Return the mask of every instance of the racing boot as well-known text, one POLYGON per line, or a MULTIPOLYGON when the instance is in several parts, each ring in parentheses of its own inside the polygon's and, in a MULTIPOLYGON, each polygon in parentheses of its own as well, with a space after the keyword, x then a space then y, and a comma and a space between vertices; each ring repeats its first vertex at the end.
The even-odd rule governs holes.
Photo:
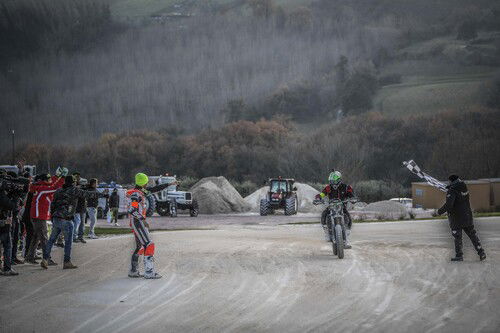
POLYGON ((135 271, 131 271, 128 273, 128 277, 132 278, 136 278, 143 277, 143 275, 137 270, 135 271))
POLYGON ((451 258, 451 261, 454 262, 463 261, 463 256, 458 256, 458 255, 456 256, 451 258))
POLYGON ((144 256, 144 265, 145 269, 144 278, 147 279, 158 279, 162 277, 160 274, 156 273, 155 269, 154 268, 154 257, 152 256, 144 256))
POLYGON ((133 253, 131 261, 131 266, 130 270, 128 274, 128 277, 132 278, 136 278, 141 277, 144 275, 140 274, 138 267, 138 263, 139 255, 133 253))
POLYGON ((484 261, 486 259, 486 255, 484 251, 480 252, 479 255, 480 261, 484 261))
POLYGON ((349 239, 350 237, 351 230, 347 229, 346 232, 346 238, 345 242, 344 249, 351 249, 352 247, 349 239))

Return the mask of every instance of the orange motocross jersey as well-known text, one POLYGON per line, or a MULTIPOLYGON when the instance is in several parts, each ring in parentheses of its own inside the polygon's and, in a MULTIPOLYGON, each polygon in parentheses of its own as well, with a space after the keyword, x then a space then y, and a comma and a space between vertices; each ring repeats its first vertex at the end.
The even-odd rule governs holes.
POLYGON ((141 217, 145 219, 147 211, 145 205, 146 197, 143 191, 136 189, 131 189, 126 192, 126 197, 128 201, 128 213, 131 218, 139 218, 141 217))

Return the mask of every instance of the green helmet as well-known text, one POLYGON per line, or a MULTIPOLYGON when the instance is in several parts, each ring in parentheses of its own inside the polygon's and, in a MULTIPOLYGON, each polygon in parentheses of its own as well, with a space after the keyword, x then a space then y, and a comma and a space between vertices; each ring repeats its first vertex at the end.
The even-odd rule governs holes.
POLYGON ((136 185, 141 186, 143 186, 147 184, 149 180, 148 176, 146 174, 142 173, 137 173, 135 176, 135 181, 136 185))
POLYGON ((341 179, 341 173, 338 171, 334 171, 336 172, 331 172, 329 176, 329 183, 332 184, 336 184, 340 183, 341 179))

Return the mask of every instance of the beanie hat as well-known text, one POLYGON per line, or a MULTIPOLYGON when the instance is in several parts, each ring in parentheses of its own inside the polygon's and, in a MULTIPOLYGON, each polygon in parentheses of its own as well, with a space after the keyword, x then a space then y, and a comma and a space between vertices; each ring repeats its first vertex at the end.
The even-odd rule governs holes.
POLYGON ((453 174, 448 177, 449 181, 453 182, 457 180, 459 177, 458 175, 454 174, 453 174))
POLYGON ((69 175, 65 177, 65 181, 64 185, 67 186, 73 185, 75 181, 75 178, 71 175, 69 175))

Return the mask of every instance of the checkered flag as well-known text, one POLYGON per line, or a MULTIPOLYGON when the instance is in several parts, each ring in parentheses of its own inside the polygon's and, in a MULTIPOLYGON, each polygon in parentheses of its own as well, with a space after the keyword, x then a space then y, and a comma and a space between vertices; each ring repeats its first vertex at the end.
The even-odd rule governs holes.
POLYGON ((429 175, 422 171, 418 165, 412 160, 404 162, 403 161, 403 165, 407 167, 412 173, 425 180, 428 184, 437 188, 445 192, 447 191, 446 186, 445 184, 441 182, 429 175))

